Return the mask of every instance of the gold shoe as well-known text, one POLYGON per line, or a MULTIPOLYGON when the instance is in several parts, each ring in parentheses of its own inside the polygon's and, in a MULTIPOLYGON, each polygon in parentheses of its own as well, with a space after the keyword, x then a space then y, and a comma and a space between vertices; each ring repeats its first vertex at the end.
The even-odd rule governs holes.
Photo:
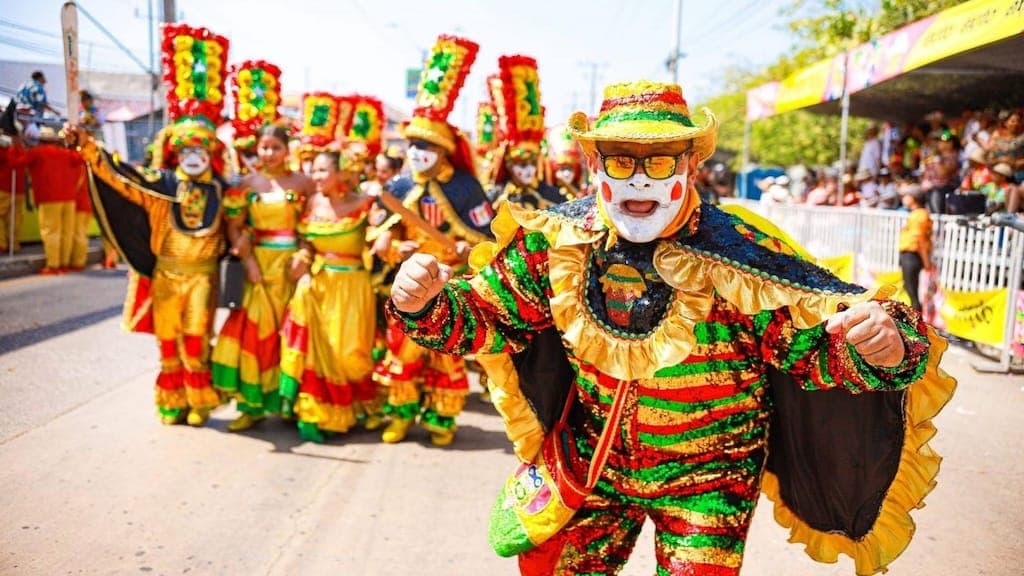
POLYGON ((452 428, 443 432, 431 432, 430 436, 431 442, 434 446, 442 447, 450 445, 454 440, 456 428, 452 428))
POLYGON ((237 418, 228 424, 227 429, 231 432, 238 432, 250 429, 257 423, 263 419, 263 416, 257 417, 251 415, 247 413, 243 413, 237 418))
POLYGON ((208 419, 211 411, 211 408, 194 408, 189 411, 187 418, 187 424, 194 427, 199 427, 204 425, 208 419))
POLYGON ((183 420, 183 413, 178 415, 161 415, 161 423, 168 426, 180 424, 183 420))
POLYGON ((385 429, 382 435, 382 441, 385 443, 398 443, 404 440, 409 430, 413 423, 413 419, 405 419, 395 417, 388 425, 385 429))
POLYGON ((383 420, 381 416, 377 415, 368 415, 365 419, 363 423, 364 429, 368 431, 374 431, 380 428, 383 424, 383 420))

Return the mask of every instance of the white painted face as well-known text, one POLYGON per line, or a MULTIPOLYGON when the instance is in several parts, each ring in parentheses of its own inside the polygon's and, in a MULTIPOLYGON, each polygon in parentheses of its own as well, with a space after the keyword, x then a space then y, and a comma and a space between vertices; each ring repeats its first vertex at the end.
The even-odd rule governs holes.
POLYGON ((510 171, 518 184, 523 185, 528 185, 533 183, 537 172, 537 167, 531 164, 527 165, 523 164, 514 164, 510 167, 510 171))
POLYGON ((571 168, 566 167, 558 169, 555 174, 556 178, 559 182, 567 183, 571 183, 575 175, 575 171, 571 168))
POLYGON ((210 165, 210 156, 208 151, 200 147, 184 147, 179 154, 179 165, 185 174, 192 177, 197 177, 206 172, 210 165))
POLYGON ((439 157, 438 153, 433 151, 416 147, 410 147, 407 152, 407 158, 410 164, 412 171, 418 173, 428 172, 437 162, 439 157))
POLYGON ((679 165, 686 167, 682 172, 661 180, 652 179, 645 174, 642 167, 638 167, 634 174, 627 179, 621 180, 610 178, 604 171, 603 166, 599 168, 598 176, 603 205, 608 216, 620 237, 635 243, 646 243, 657 239, 674 220, 682 208, 687 194, 689 166, 687 156, 679 158, 679 165))

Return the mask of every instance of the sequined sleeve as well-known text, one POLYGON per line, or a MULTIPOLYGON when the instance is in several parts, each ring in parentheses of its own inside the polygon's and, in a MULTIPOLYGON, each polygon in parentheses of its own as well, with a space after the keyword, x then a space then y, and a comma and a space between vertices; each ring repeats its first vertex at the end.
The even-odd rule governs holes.
POLYGON ((451 281, 428 308, 417 314, 403 314, 396 309, 390 300, 387 305, 387 314, 399 322, 405 332, 422 345, 431 349, 452 354, 517 352, 525 346, 531 334, 551 325, 552 321, 548 302, 552 293, 547 271, 547 242, 540 233, 525 233, 520 229, 513 240, 474 276, 451 281))
POLYGON ((157 195, 162 185, 161 179, 162 175, 157 171, 134 167, 121 162, 117 156, 109 154, 97 143, 91 138, 86 138, 79 148, 79 152, 89 168, 91 175, 104 181, 118 194, 133 203, 148 209, 155 204, 164 200, 157 195))
POLYGON ((891 301, 881 301, 882 306, 895 322, 902 337, 906 354, 900 364, 892 368, 876 367, 868 364, 840 334, 829 335, 824 329, 824 324, 803 330, 795 329, 786 308, 759 313, 754 320, 754 329, 759 334, 761 356, 765 361, 795 377, 805 390, 818 390, 842 388, 854 393, 899 390, 919 380, 925 372, 929 347, 926 325, 917 313, 905 305, 891 301))
POLYGON ((226 217, 230 219, 239 218, 244 216, 249 202, 249 191, 238 188, 231 188, 225 192, 223 202, 226 217))

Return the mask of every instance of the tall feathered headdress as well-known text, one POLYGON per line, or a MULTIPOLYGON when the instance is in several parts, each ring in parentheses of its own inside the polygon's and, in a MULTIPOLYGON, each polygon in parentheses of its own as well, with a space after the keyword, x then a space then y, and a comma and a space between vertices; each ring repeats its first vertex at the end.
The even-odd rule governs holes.
MULTIPOLYGON (((221 119, 224 106, 224 91, 229 42, 226 38, 201 27, 195 28, 182 24, 165 24, 163 28, 162 59, 164 70, 163 78, 167 89, 167 117, 170 124, 165 144, 167 152, 174 153, 184 147, 197 146, 216 152, 221 146, 216 137, 216 128, 221 119)), ((213 154, 215 159, 220 154, 213 154)))
POLYGON ((248 60, 231 67, 231 87, 234 99, 234 116, 232 123, 235 131, 234 146, 240 149, 247 149, 255 146, 257 133, 264 125, 274 123, 280 118, 279 105, 281 97, 280 70, 277 66, 261 60, 248 60))
POLYGON ((403 128, 403 135, 409 140, 422 139, 442 147, 451 155, 454 163, 469 171, 474 172, 474 164, 468 142, 447 120, 478 52, 479 46, 468 39, 447 35, 440 35, 435 43, 423 66, 412 118, 403 128))

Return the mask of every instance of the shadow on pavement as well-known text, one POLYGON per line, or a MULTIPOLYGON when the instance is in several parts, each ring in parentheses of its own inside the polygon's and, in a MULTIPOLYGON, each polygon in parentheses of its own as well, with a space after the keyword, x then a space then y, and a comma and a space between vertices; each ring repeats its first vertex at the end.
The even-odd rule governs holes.
POLYGON ((51 338, 62 335, 68 332, 94 324, 98 323, 112 317, 120 315, 122 311, 122 304, 112 306, 84 314, 66 318, 56 322, 9 334, 0 336, 0 355, 6 354, 51 338))
MULTIPOLYGON (((242 432, 233 433, 226 430, 230 419, 211 418, 205 427, 223 433, 265 442, 273 446, 272 452, 291 455, 356 463, 369 463, 365 460, 306 453, 294 450, 303 445, 316 445, 301 438, 294 422, 285 421, 279 418, 269 417, 252 428, 242 432)), ((442 448, 431 446, 428 431, 416 426, 411 429, 404 443, 412 443, 434 450, 469 451, 503 451, 510 454, 514 451, 503 430, 490 430, 467 424, 460 424, 455 441, 451 446, 442 448)), ((368 431, 358 425, 347 433, 330 435, 322 446, 366 445, 382 443, 380 436, 383 429, 368 431)))

